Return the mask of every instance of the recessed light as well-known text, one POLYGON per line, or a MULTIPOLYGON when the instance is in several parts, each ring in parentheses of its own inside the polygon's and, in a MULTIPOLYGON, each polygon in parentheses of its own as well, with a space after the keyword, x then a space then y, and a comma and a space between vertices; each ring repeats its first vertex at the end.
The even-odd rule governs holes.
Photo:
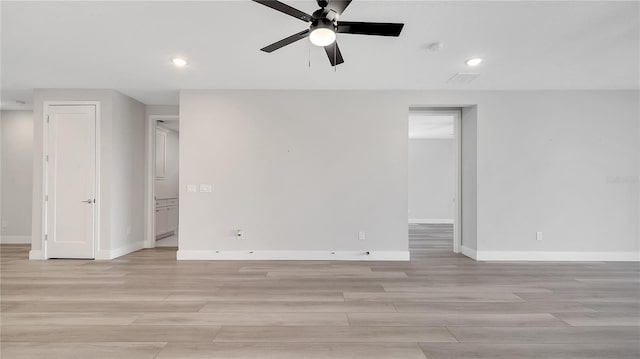
POLYGON ((174 58, 171 60, 174 65, 178 67, 183 67, 187 65, 188 64, 186 60, 182 58, 174 58))
POLYGON ((483 61, 483 59, 481 58, 471 58, 464 63, 469 66, 476 66, 482 63, 483 61))

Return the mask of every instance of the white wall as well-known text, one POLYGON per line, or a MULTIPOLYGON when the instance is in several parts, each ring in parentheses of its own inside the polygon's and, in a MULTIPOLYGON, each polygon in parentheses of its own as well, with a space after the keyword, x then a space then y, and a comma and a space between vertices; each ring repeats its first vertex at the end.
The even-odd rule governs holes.
POLYGON ((409 223, 452 223, 454 216, 455 181, 454 174, 454 139, 409 139, 408 144, 408 209, 409 223))
POLYGON ((44 102, 49 101, 100 101, 100 198, 98 202, 100 213, 100 237, 95 258, 102 259, 113 258, 142 247, 143 211, 137 207, 143 206, 144 186, 143 178, 144 168, 144 105, 112 90, 92 89, 34 89, 34 137, 32 235, 32 250, 29 258, 36 259, 42 258, 42 213, 43 124, 44 102), (125 218, 128 214, 132 218, 125 218))
POLYGON ((144 235, 144 207, 145 185, 144 177, 145 159, 145 106, 139 102, 114 91, 112 95, 113 101, 112 124, 112 158, 111 217, 111 251, 117 253, 130 252, 132 248, 139 249, 143 247, 144 235))
POLYGON ((145 105, 145 117, 148 117, 152 115, 171 116, 179 116, 179 106, 165 105, 145 105))
POLYGON ((477 194, 478 190, 477 175, 477 131, 478 117, 477 106, 468 106, 462 108, 461 129, 461 175, 462 179, 461 192, 462 211, 461 226, 462 239, 461 244, 461 250, 464 254, 475 258, 477 247, 477 194))
POLYGON ((344 96, 342 92, 270 91, 182 91, 180 106, 180 237, 179 258, 330 258, 407 258, 407 172, 407 149, 406 145, 408 108, 374 106, 366 96, 344 96), (213 193, 186 193, 187 184, 213 184, 213 193), (244 239, 239 240, 234 236, 239 228, 244 232, 244 239), (358 231, 366 231, 366 241, 358 240, 358 231), (319 104, 330 104, 331 112, 319 109, 319 104), (399 117, 405 118, 400 124, 394 120, 399 117))
MULTIPOLYGON (((579 259, 606 260, 637 259, 640 250, 638 217, 639 127, 638 91, 201 91, 181 91, 181 184, 214 183, 213 194, 181 192, 180 251, 184 257, 215 257, 215 251, 284 250, 355 250, 406 251, 407 145, 407 114, 410 106, 474 107, 463 112, 463 121, 475 112, 477 121, 463 130, 463 153, 470 153, 468 130, 476 129, 475 157, 477 189, 476 238, 477 256, 482 259, 579 259), (245 229, 246 239, 234 240, 234 229, 245 229), (367 231, 367 241, 357 241, 357 230, 367 231), (535 241, 535 231, 543 231, 543 241, 535 241)), ((471 231, 463 210, 463 245, 471 231)), ((463 172, 474 168, 463 163, 463 172)))
POLYGON ((545 92, 509 92, 486 99, 478 108, 478 249, 480 258, 499 258, 504 255, 525 259, 537 257, 523 252, 539 252, 541 258, 557 256, 556 252, 578 252, 572 259, 625 259, 638 258, 640 249, 638 225, 638 169, 639 137, 638 91, 549 91, 545 92), (535 231, 543 231, 543 241, 535 241, 535 231))
POLYGON ((2 243, 31 243, 31 214, 32 180, 33 134, 33 111, 1 111, 0 115, 1 135, 1 188, 2 226, 1 233, 2 243))
POLYGON ((160 199, 165 198, 178 198, 179 182, 179 133, 170 129, 166 129, 166 145, 165 149, 166 153, 165 174, 164 178, 155 180, 155 196, 160 199))

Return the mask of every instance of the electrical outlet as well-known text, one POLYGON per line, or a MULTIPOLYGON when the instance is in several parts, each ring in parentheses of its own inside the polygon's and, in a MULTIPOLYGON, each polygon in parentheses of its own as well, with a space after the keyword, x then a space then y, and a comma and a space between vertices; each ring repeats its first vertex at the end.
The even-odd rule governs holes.
POLYGON ((202 193, 211 193, 212 191, 212 185, 210 184, 200 184, 199 192, 200 191, 202 193))
POLYGON ((197 192, 197 186, 194 184, 187 184, 187 192, 192 193, 193 193, 197 192))
POLYGON ((365 240, 365 233, 364 231, 360 231, 359 233, 358 231, 358 239, 361 240, 365 240))
POLYGON ((536 240, 538 241, 542 241, 542 232, 536 232, 536 240))

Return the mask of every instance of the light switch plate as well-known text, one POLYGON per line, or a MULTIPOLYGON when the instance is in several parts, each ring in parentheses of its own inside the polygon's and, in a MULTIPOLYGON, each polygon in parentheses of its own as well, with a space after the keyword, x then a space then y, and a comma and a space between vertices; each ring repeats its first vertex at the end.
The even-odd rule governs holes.
POLYGON ((200 192, 203 193, 211 193, 212 191, 212 185, 210 184, 200 184, 200 192))
POLYGON ((198 192, 197 191, 197 186, 194 184, 188 184, 187 187, 187 192, 192 193, 198 192))
POLYGON ((361 240, 365 240, 365 233, 364 231, 360 231, 359 233, 358 231, 358 239, 361 240))

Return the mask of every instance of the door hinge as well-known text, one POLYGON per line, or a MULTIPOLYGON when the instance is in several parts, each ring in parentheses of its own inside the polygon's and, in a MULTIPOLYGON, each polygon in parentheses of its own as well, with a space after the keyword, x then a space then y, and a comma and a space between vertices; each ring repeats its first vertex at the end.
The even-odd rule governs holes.
POLYGON ((48 200, 48 195, 45 195, 45 202, 49 201, 48 200))
POLYGON ((48 240, 48 236, 46 233, 44 237, 46 238, 44 238, 46 242, 48 240))
POLYGON ((45 161, 48 162, 49 160, 49 155, 45 155, 45 161))
POLYGON ((50 117, 51 116, 47 115, 46 120, 47 123, 49 123, 50 119, 50 117))

